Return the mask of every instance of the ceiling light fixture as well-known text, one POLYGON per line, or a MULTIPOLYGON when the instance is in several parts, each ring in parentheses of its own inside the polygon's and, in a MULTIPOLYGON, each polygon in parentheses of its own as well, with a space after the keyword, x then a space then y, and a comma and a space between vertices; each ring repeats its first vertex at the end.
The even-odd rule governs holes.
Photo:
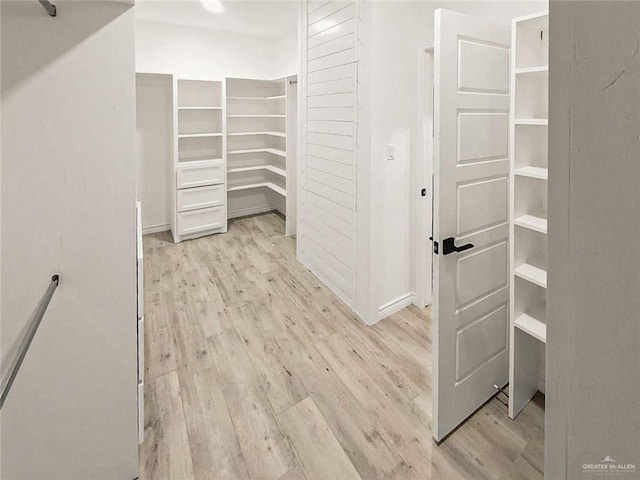
POLYGON ((201 0, 202 3, 205 9, 213 13, 221 13, 224 11, 224 7, 221 0, 201 0))

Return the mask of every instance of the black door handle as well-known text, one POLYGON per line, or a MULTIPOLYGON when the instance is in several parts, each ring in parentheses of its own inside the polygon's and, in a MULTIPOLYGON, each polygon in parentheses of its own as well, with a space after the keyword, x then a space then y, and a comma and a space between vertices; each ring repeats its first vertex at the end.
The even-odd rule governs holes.
POLYGON ((461 252, 470 249, 474 247, 474 245, 470 243, 459 247, 455 246, 455 241, 454 237, 450 237, 442 240, 442 251, 443 255, 447 255, 456 252, 461 252))

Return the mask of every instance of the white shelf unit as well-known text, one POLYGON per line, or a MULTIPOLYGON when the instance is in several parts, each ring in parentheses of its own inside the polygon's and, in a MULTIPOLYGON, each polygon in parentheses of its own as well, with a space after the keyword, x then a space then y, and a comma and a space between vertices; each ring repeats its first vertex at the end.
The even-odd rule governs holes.
POLYGON ((215 233, 223 233, 227 231, 226 196, 226 151, 224 97, 224 85, 222 81, 179 79, 174 78, 174 171, 175 191, 173 197, 173 217, 172 232, 175 243, 215 233))
POLYGON ((515 19, 512 24, 511 125, 511 168, 510 283, 510 388, 509 415, 514 419, 539 389, 544 392, 544 363, 546 336, 547 237, 548 128, 548 11, 515 19))
POLYGON ((228 214, 230 218, 276 210, 286 216, 287 178, 287 78, 274 80, 226 78, 227 168, 228 214))

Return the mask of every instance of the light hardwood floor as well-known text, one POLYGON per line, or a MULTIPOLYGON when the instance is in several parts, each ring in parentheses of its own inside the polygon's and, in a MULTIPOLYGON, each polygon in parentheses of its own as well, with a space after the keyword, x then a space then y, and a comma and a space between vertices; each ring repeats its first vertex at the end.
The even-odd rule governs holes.
POLYGON ((323 480, 542 479, 544 415, 541 398, 529 404, 515 421, 508 420, 507 409, 498 397, 488 403, 438 447, 431 439, 431 336, 429 311, 410 307, 371 327, 361 324, 340 301, 295 259, 295 240, 283 237, 284 222, 274 213, 231 221, 228 233, 173 245, 167 232, 144 237, 145 259, 146 359, 145 442, 140 448, 141 480, 241 479, 323 480))

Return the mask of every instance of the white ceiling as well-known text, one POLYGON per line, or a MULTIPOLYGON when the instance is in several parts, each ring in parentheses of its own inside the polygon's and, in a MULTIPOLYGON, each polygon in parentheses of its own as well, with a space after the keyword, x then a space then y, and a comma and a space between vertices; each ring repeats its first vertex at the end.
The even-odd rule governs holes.
POLYGON ((241 0, 221 0, 224 11, 220 13, 212 13, 205 8, 201 0, 174 0, 170 1, 154 0, 136 0, 135 8, 137 20, 155 22, 181 26, 208 29, 271 38, 282 36, 295 30, 298 18, 298 2, 291 0, 270 1, 264 0, 245 1, 241 0))

